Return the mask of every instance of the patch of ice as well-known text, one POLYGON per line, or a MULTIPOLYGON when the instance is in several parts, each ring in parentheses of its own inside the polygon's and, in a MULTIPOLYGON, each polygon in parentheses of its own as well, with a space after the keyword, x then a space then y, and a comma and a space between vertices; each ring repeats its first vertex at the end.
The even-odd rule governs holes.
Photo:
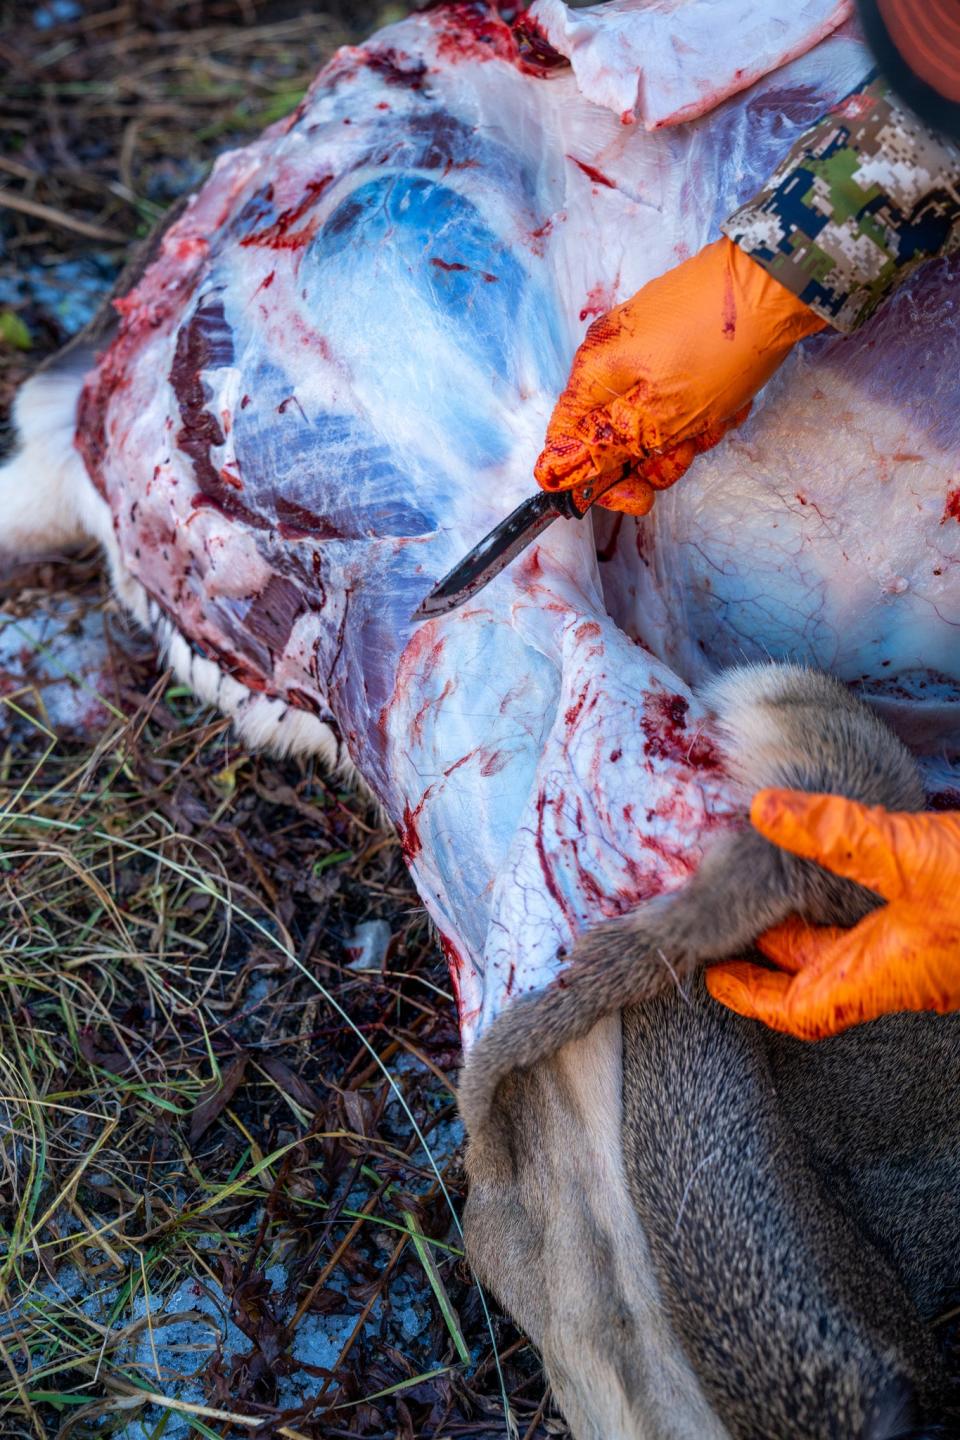
MULTIPOLYGON (((41 601, 34 613, 24 618, 0 615, 0 698, 9 695, 15 704, 31 710, 38 700, 52 729, 95 733, 110 716, 103 697, 108 691, 110 658, 102 610, 85 607, 80 601, 52 599, 41 601)), ((28 725, 6 705, 0 723, 5 731, 28 725)))

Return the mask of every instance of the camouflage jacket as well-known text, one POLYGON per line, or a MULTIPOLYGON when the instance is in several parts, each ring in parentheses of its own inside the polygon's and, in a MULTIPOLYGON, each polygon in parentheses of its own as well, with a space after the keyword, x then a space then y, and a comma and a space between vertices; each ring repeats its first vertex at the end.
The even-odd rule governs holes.
POLYGON ((873 71, 863 83, 804 134, 761 191, 724 223, 723 231, 782 284, 840 331, 850 331, 863 322, 895 285, 919 262, 960 248, 960 147, 925 126, 873 71))

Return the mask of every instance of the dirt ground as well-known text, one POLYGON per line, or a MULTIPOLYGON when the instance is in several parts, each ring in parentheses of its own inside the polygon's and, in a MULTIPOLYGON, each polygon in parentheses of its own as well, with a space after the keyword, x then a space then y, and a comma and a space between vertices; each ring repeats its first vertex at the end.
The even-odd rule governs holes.
MULTIPOLYGON (((474 1437, 508 1434, 508 1408, 522 1440, 567 1434, 551 1409, 534 1352, 471 1279, 456 1220, 464 1198, 460 1132, 451 1087, 459 1046, 448 980, 389 828, 310 765, 254 759, 163 670, 151 645, 120 618, 92 553, 22 567, 0 580, 0 1437, 152 1437, 474 1437)), ((5 418, 16 386, 89 317, 136 240, 180 193, 196 186, 213 156, 288 111, 332 49, 403 13, 399 5, 234 0, 18 0, 5 8, 0 42, 0 410, 5 418)))

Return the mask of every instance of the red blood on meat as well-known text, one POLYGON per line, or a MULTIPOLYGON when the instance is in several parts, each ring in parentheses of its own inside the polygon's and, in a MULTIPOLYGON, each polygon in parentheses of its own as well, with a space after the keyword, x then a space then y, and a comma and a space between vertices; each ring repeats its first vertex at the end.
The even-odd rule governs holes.
MULTIPOLYGON (((107 447, 106 418, 113 396, 130 385, 128 366, 146 332, 158 329, 174 314, 195 286, 200 265, 209 248, 206 241, 195 237, 179 243, 189 252, 175 279, 165 286, 162 299, 147 303, 140 287, 113 301, 113 306, 120 317, 118 332, 102 356, 96 369, 86 382, 79 398, 74 443, 83 459, 92 482, 104 499, 107 491, 103 468, 107 447)), ((175 225, 167 237, 175 236, 175 225)))
POLYGON ((336 177, 331 173, 323 176, 318 180, 308 182, 301 200, 295 205, 282 212, 275 221, 264 228, 245 235, 239 243, 244 247, 256 246, 277 249, 299 249, 309 241, 315 232, 315 221, 310 221, 300 230, 294 231, 292 227, 297 224, 322 196, 336 177))
POLYGON ((478 746, 472 750, 468 752, 444 770, 443 775, 447 778, 458 769, 469 762, 478 752, 478 746))
MULTIPOLYGON (((431 709, 440 707, 456 687, 456 683, 452 678, 448 678, 439 696, 433 696, 426 699, 421 706, 414 717, 410 729, 410 739, 415 744, 421 744, 423 737, 423 724, 431 709)), ((462 760, 457 762, 451 769, 464 762, 470 756, 465 756, 462 760)), ((443 772, 449 776, 450 770, 443 772)))
POLYGON ((416 676, 420 683, 424 683, 431 678, 441 660, 445 647, 445 639, 443 635, 437 636, 435 627, 428 624, 419 628, 414 634, 405 650, 401 660, 401 671, 405 682, 416 676))
POLYGON ((529 236, 533 253, 539 256, 543 256, 545 249, 544 240, 551 234, 553 227, 553 217, 546 220, 538 227, 529 231, 529 236))
POLYGON ((440 935, 441 948, 446 959, 461 1029, 468 1026, 476 1017, 479 1012, 475 1009, 469 1012, 465 1012, 461 988, 461 977, 466 967, 464 958, 455 944, 448 936, 440 935))
POLYGON ((442 951, 446 959, 452 975, 458 975, 464 968, 464 960, 453 941, 449 937, 440 934, 440 943, 442 951))
MULTIPOLYGON (((643 848, 655 855, 669 869, 678 865, 690 873, 695 869, 695 862, 690 855, 684 854, 648 833, 643 836, 643 848)), ((641 880, 646 887, 652 883, 650 875, 643 875, 641 880)), ((660 882, 652 893, 656 893, 663 888, 660 882)))
POLYGON ((306 422, 306 417, 304 412, 302 406, 296 396, 290 395, 283 400, 277 407, 277 413, 282 415, 286 414, 291 405, 295 404, 300 411, 301 418, 306 422))
MULTIPOLYGON (((635 905, 655 897, 663 892, 664 884, 660 875, 642 871, 635 861, 627 857, 627 865, 631 883, 629 889, 621 892, 626 905, 635 905)), ((678 858, 665 849, 665 847, 647 846, 671 863, 678 858)))
POLYGON ((201 489, 218 495, 222 487, 219 475, 210 458, 209 449, 224 445, 224 437, 218 420, 207 408, 208 396, 201 375, 202 371, 232 365, 234 358, 232 331, 226 319, 222 301, 214 296, 202 298, 188 322, 180 328, 169 379, 177 398, 182 426, 177 438, 178 445, 192 460, 197 482, 201 489))
POLYGON ((592 287, 588 293, 585 304, 578 314, 581 322, 591 317, 598 317, 604 315, 612 306, 613 302, 608 290, 601 282, 592 287))
POLYGON ((542 566, 539 553, 539 547, 537 546, 527 552, 526 556, 521 560, 521 571, 525 580, 533 580, 542 573, 542 566))
POLYGON ((194 637, 193 642, 196 649, 208 658, 214 660, 220 669, 251 690, 277 698, 283 698, 276 689, 272 687, 259 669, 253 664, 226 648, 222 641, 214 643, 208 635, 202 639, 194 637))
POLYGON ((586 162, 582 161, 571 155, 567 156, 593 183, 613 189, 617 188, 615 182, 597 168, 586 162))
POLYGON ((722 769, 722 759, 712 741, 700 731, 691 732, 687 729, 688 701, 681 695, 668 692, 661 692, 645 696, 640 726, 645 736, 644 752, 647 756, 682 764, 692 769, 722 769))
POLYGON ((437 634, 437 621, 421 624, 414 632, 400 658, 393 693, 381 710, 378 720, 378 728, 382 734, 386 735, 389 712, 393 706, 409 694, 412 685, 425 686, 441 661, 445 646, 445 637, 437 634))
POLYGON ((402 851, 405 860, 410 863, 419 855, 422 849, 422 840, 419 833, 419 818, 433 787, 431 785, 422 796, 416 807, 411 808, 408 802, 405 806, 400 827, 400 835, 402 851))
POLYGON ((101 468, 107 452, 106 415, 113 396, 120 390, 129 386, 129 380, 124 372, 119 358, 115 361, 109 352, 98 368, 87 380, 80 395, 77 408, 77 422, 74 442, 84 461, 88 474, 101 496, 106 497, 106 488, 101 468))
MULTIPOLYGON (((567 709, 564 716, 566 725, 572 729, 583 715, 589 691, 589 683, 584 685, 578 697, 567 709)), ((587 714, 595 708, 598 697, 595 693, 587 709, 587 714)))
POLYGON ((319 717, 325 716, 326 712, 316 697, 297 687, 288 687, 285 692, 285 697, 289 704, 294 708, 309 712, 319 717))
POLYGON ((404 811, 400 835, 403 854, 405 859, 409 862, 416 858, 422 848, 422 841, 417 830, 416 813, 406 804, 404 811))
POLYGON ((542 78, 561 68, 569 68, 570 61, 552 45, 537 20, 530 15, 527 9, 517 16, 513 28, 518 48, 521 67, 525 73, 542 78))
POLYGON ((438 32, 437 45, 438 55, 446 61, 499 59, 515 66, 520 60, 518 42, 510 28, 484 0, 473 3, 445 4, 434 12, 438 32))
POLYGON ((212 509, 228 518, 240 520, 254 529, 265 530, 272 528, 270 520, 239 501, 235 496, 228 493, 217 495, 210 494, 203 491, 199 491, 191 497, 191 506, 194 510, 212 509))
POLYGON ((948 493, 941 524, 945 524, 948 519, 956 519, 960 524, 960 486, 958 488, 948 493))
POLYGON ((619 907, 615 905, 611 906, 609 894, 600 884, 592 873, 585 868, 580 860, 575 843, 571 849, 577 871, 579 885, 582 893, 595 909, 604 915, 619 913, 619 907))
POLYGON ((416 90, 421 90, 427 73, 426 63, 421 60, 415 60, 404 52, 392 47, 368 48, 362 51, 362 63, 381 77, 386 84, 416 90))
POLYGON ((435 12, 438 33, 437 52, 446 61, 472 60, 476 61, 499 60, 516 67, 523 73, 540 78, 569 63, 549 42, 538 24, 525 11, 510 25, 498 15, 496 7, 481 0, 465 3, 441 4, 435 12))
POLYGON ((286 538, 312 538, 320 540, 343 540, 349 538, 342 530, 335 526, 326 518, 297 503, 277 494, 275 498, 275 506, 280 533, 286 538))

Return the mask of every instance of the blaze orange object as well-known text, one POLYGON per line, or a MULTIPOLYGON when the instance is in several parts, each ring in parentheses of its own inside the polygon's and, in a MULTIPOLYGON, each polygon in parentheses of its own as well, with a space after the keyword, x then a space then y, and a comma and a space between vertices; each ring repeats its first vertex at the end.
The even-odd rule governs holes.
POLYGON ((629 473, 598 502, 608 508, 643 515, 651 509, 656 491, 674 485, 700 452, 715 445, 728 429, 746 419, 753 398, 800 339, 825 327, 825 323, 724 236, 644 287, 634 296, 593 323, 575 355, 569 380, 555 407, 534 475, 545 490, 564 490, 630 465, 629 473))
POLYGON ((823 1038, 884 1014, 901 1011, 949 1012, 960 1008, 960 813, 893 813, 838 797, 769 789, 756 794, 750 811, 753 824, 769 840, 869 888, 888 902, 849 930, 811 926, 795 917, 765 933, 757 947, 780 968, 772 971, 744 961, 724 962, 708 969, 705 982, 714 998, 741 1014, 803 1039, 823 1038))

